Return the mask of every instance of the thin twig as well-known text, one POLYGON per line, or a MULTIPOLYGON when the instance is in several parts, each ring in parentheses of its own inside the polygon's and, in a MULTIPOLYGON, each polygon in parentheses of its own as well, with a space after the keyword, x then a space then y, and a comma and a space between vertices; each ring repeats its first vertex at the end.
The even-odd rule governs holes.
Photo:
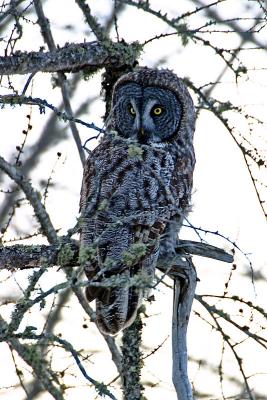
POLYGON ((26 196, 26 197, 34 209, 35 215, 41 226, 42 231, 46 235, 48 239, 51 244, 57 242, 57 235, 55 230, 51 222, 50 218, 41 201, 40 202, 40 197, 37 191, 33 188, 31 184, 22 174, 19 169, 5 161, 3 157, 0 156, 0 167, 12 180, 16 182, 18 186, 22 189, 26 196))
POLYGON ((34 98, 30 96, 10 95, 0 95, 0 104, 21 105, 25 104, 26 105, 34 105, 39 106, 40 111, 41 115, 45 113, 45 108, 49 108, 59 117, 64 121, 73 121, 82 125, 90 129, 94 129, 100 133, 106 132, 101 128, 97 127, 94 123, 88 123, 78 118, 74 118, 74 117, 66 113, 61 111, 56 107, 45 100, 40 98, 34 98))
MULTIPOLYGON (((46 44, 47 44, 50 51, 56 51, 56 46, 50 29, 49 22, 44 13, 41 1, 39 0, 33 0, 35 8, 38 18, 38 22, 40 26, 42 35, 46 44)), ((59 85, 61 88, 62 96, 66 112, 73 118, 73 113, 70 101, 70 98, 66 79, 62 72, 58 72, 58 77, 59 85)), ((70 126, 72 133, 74 139, 76 144, 82 165, 86 164, 85 163, 85 154, 83 148, 78 130, 76 124, 73 120, 70 120, 70 126)))
MULTIPOLYGON (((57 382, 55 382, 54 377, 50 370, 46 368, 44 364, 40 362, 39 357, 34 357, 30 350, 29 346, 21 344, 18 338, 12 337, 5 337, 7 342, 18 354, 21 358, 23 360, 32 368, 34 374, 42 383, 44 387, 51 395, 54 399, 59 400, 65 400, 61 391, 61 388, 56 386, 57 382)), ((0 315, 0 331, 3 337, 6 333, 8 329, 8 325, 4 319, 0 315)), ((36 355, 38 353, 36 349, 36 355)))

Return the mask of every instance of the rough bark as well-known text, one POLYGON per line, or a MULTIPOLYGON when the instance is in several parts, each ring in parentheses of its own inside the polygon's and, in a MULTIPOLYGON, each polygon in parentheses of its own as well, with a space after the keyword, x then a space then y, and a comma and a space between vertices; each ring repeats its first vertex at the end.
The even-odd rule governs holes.
POLYGON ((55 50, 46 52, 42 51, 36 52, 22 52, 18 51, 10 56, 0 57, 0 75, 25 74, 40 72, 75 72, 84 69, 88 71, 93 72, 100 68, 108 67, 119 68, 125 65, 133 65, 140 54, 141 46, 137 41, 129 45, 123 42, 116 43, 108 42, 107 44, 94 41, 77 44, 67 44, 63 47, 55 50))
MULTIPOLYGON (((66 242, 64 238, 60 238, 58 245, 36 245, 32 246, 20 245, 6 246, 0 247, 0 269, 14 270, 40 267, 44 263, 51 265, 57 265, 74 267, 79 265, 78 255, 79 253, 79 246, 77 241, 66 242)), ((223 250, 205 243, 184 240, 180 240, 180 242, 175 259, 169 260, 163 259, 159 259, 157 267, 161 270, 166 272, 171 275, 179 273, 180 269, 182 274, 185 266, 190 266, 190 261, 183 255, 188 254, 198 255, 230 263, 233 262, 233 256, 223 250)))
POLYGON ((187 343, 187 329, 197 281, 196 271, 191 261, 189 259, 189 268, 183 270, 183 277, 182 275, 178 278, 174 279, 173 317, 172 324, 172 337, 173 371, 173 382, 179 400, 193 400, 192 388, 188 377, 187 364, 188 366, 187 343))
POLYGON ((136 319, 132 325, 123 331, 122 344, 123 342, 122 349, 122 374, 123 392, 123 396, 124 400, 140 400, 144 397, 142 395, 143 387, 141 383, 142 354, 140 349, 142 341, 141 334, 142 336, 142 324, 141 319, 139 313, 136 319))

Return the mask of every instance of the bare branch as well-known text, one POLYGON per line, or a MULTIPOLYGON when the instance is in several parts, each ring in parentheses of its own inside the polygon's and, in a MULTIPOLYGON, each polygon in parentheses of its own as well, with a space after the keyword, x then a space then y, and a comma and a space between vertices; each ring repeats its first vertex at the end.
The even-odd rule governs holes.
MULTIPOLYGON (((35 8, 38 18, 38 22, 40 26, 42 35, 44 39, 45 43, 47 43, 48 47, 50 51, 55 51, 56 47, 50 27, 48 19, 46 18, 43 10, 42 3, 38 0, 33 0, 35 8)), ((63 72, 58 72, 58 77, 59 85, 61 88, 62 96, 66 112, 73 118, 73 113, 70 101, 70 98, 67 81, 65 79, 63 72)), ((71 131, 77 147, 82 165, 86 164, 85 163, 85 154, 82 145, 79 133, 76 125, 74 121, 70 119, 70 125, 71 131)))
POLYGON ((196 287, 197 279, 196 272, 192 262, 189 260, 190 267, 183 270, 183 276, 174 280, 174 286, 173 314, 172 329, 172 342, 173 364, 173 381, 179 400, 193 400, 193 395, 191 385, 189 381, 187 369, 188 360, 187 349, 187 329, 196 287))
POLYGON ((93 129, 101 133, 104 131, 93 123, 88 123, 78 118, 76 118, 64 112, 60 111, 61 106, 58 108, 51 104, 46 101, 46 100, 38 98, 34 98, 30 96, 18 95, 0 95, 0 104, 4 105, 9 104, 13 106, 16 105, 23 105, 21 104, 30 105, 35 105, 39 106, 40 112, 41 114, 45 112, 45 108, 49 108, 51 110, 59 117, 64 121, 73 121, 80 124, 85 126, 90 129, 93 129))
POLYGON ((90 7, 86 4, 85 0, 75 0, 78 5, 82 11, 85 17, 86 21, 91 28, 96 37, 100 42, 103 41, 110 41, 105 31, 94 16, 92 15, 90 7))
POLYGON ((256 184, 256 180, 253 175, 250 164, 249 163, 248 158, 251 158, 252 160, 257 162, 257 160, 253 160, 253 156, 252 152, 247 150, 245 146, 239 141, 234 133, 235 127, 230 125, 228 119, 224 116, 222 111, 216 106, 215 101, 207 97, 205 93, 200 89, 195 86, 189 79, 185 79, 187 84, 199 97, 201 101, 204 104, 206 109, 214 113, 214 114, 222 123, 227 130, 229 132, 235 143, 241 152, 246 166, 251 178, 252 183, 254 187, 261 209, 264 214, 265 218, 267 217, 266 211, 264 207, 265 205, 262 199, 256 184))
POLYGON ((86 371, 80 360, 77 352, 69 342, 57 336, 50 333, 38 335, 26 327, 25 331, 17 334, 9 335, 8 326, 0 316, 1 340, 7 340, 15 349, 20 355, 32 368, 46 388, 55 398, 60 400, 64 398, 61 392, 57 393, 58 389, 52 386, 55 380, 52 375, 42 362, 41 354, 38 355, 38 351, 35 347, 35 357, 30 353, 28 346, 21 345, 18 339, 33 339, 38 340, 42 339, 48 342, 54 342, 58 343, 71 353, 78 367, 85 378, 94 385, 100 396, 105 395, 114 400, 116 400, 115 396, 109 391, 106 385, 97 381, 89 376, 86 371))
POLYGON ((202 305, 204 307, 208 310, 210 314, 215 315, 217 315, 222 318, 230 324, 253 339, 260 345, 265 349, 267 349, 267 339, 252 332, 246 327, 242 326, 236 322, 226 313, 221 309, 220 309, 215 306, 209 305, 205 300, 204 302, 203 296, 197 295, 196 294, 196 298, 202 305))
POLYGON ((31 184, 23 175, 17 167, 11 165, 0 156, 0 167, 10 178, 16 182, 23 191, 34 210, 36 217, 41 225, 41 229, 48 239, 50 243, 57 243, 57 235, 55 230, 52 224, 49 216, 43 205, 40 200, 40 197, 37 191, 33 188, 31 184))
MULTIPOLYGON (((207 7, 206 10, 206 14, 209 19, 214 20, 215 20, 217 24, 221 24, 229 26, 232 30, 240 36, 243 42, 247 42, 249 41, 261 48, 266 49, 266 44, 262 43, 255 37, 255 33, 252 28, 256 26, 255 24, 251 29, 244 31, 242 31, 237 23, 237 18, 226 20, 220 16, 218 12, 217 11, 216 7, 207 7)), ((204 7, 205 5, 203 1, 199 0, 193 0, 193 1, 197 6, 204 7)), ((253 19, 257 21, 257 17, 253 19)))
MULTIPOLYGON (((51 396, 57 400, 63 400, 64 398, 61 392, 60 387, 56 387, 54 377, 50 370, 46 368, 45 364, 41 362, 37 355, 38 355, 38 349, 22 344, 17 338, 11 337, 6 338, 7 343, 12 346, 23 360, 29 365, 30 365, 33 370, 34 375, 38 378, 44 387, 51 395, 51 396)), ((0 328, 1 336, 5 335, 8 330, 8 325, 0 315, 0 328)))
POLYGON ((11 1, 10 6, 6 11, 2 12, 1 13, 0 19, 0 23, 8 16, 13 14, 17 11, 16 9, 18 5, 25 1, 26 0, 18 0, 14 2, 12 2, 11 1))
POLYGON ((216 318, 214 314, 208 309, 206 310, 208 310, 213 320, 217 330, 221 333, 223 340, 227 343, 233 354, 237 362, 242 376, 245 384, 247 395, 249 400, 255 400, 255 398, 249 385, 248 378, 245 373, 243 365, 243 361, 241 357, 239 356, 237 350, 236 352, 235 346, 232 342, 231 337, 225 333, 224 329, 222 327, 219 322, 218 318, 216 318))
MULTIPOLYGON (((23 162, 19 167, 25 178, 28 178, 30 171, 37 167, 40 160, 40 156, 52 146, 58 143, 62 140, 64 140, 65 134, 59 135, 57 131, 57 126, 58 116, 64 121, 68 119, 68 117, 63 111, 64 104, 62 103, 57 107, 51 104, 49 105, 46 100, 41 99, 37 100, 36 97, 32 104, 38 105, 40 113, 45 113, 47 107, 54 111, 49 116, 40 136, 34 144, 28 147, 28 155, 26 159, 24 152, 24 158, 23 162)), ((9 219, 17 199, 20 192, 16 184, 15 183, 9 187, 13 192, 4 198, 6 199, 2 202, 0 212, 0 219, 3 223, 9 214, 9 219)), ((73 77, 71 86, 73 94, 76 89, 81 74, 75 74, 73 77)), ((27 104, 31 104, 30 97, 28 97, 19 96, 19 104, 24 104, 29 100, 27 104), (23 103, 20 102, 23 97, 23 103)), ((3 99, 0 95, 0 102, 1 102, 8 103, 7 98, 3 99)), ((3 172, 0 176, 0 183, 4 175, 3 172)), ((76 116, 80 115, 81 110, 79 110, 76 116)), ((14 99, 10 98, 11 105, 14 99)), ((91 104, 88 100, 86 104, 91 104)), ((79 123, 78 118, 75 122, 79 123)), ((5 105, 2 103, 1 108, 5 105)))

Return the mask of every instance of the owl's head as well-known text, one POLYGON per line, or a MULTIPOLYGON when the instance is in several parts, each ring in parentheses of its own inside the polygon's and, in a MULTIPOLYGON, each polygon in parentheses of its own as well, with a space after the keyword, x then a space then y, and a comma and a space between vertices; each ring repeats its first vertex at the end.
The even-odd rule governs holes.
POLYGON ((129 138, 143 144, 160 143, 180 139, 186 134, 187 138, 183 138, 188 141, 189 137, 192 139, 194 129, 195 115, 193 103, 190 95, 185 85, 175 74, 168 70, 162 70, 146 68, 139 68, 132 72, 124 75, 115 83, 112 100, 111 115, 109 127, 117 131, 120 136, 125 138, 129 138))

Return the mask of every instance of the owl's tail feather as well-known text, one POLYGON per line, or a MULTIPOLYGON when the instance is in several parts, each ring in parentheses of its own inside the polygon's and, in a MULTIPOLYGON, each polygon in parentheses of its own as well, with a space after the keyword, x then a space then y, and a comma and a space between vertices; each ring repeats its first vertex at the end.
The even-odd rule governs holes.
MULTIPOLYGON (((112 267, 105 271, 101 271, 98 266, 90 264, 86 265, 84 269, 86 276, 90 282, 92 280, 95 282, 101 282, 101 278, 109 278, 120 273, 124 271, 128 268, 120 263, 117 265, 112 267), (96 280, 96 275, 99 275, 97 279, 96 280)), ((97 298, 106 304, 110 301, 111 290, 101 287, 94 286, 89 283, 85 290, 85 294, 88 302, 91 302, 97 298)))
POLYGON ((120 331, 126 328, 131 325, 134 321, 136 317, 138 308, 139 299, 139 295, 136 293, 135 300, 136 306, 134 307, 132 303, 131 306, 127 313, 126 317, 122 317, 121 313, 116 310, 116 302, 109 306, 109 310, 107 313, 103 314, 103 306, 99 305, 101 307, 102 311, 97 313, 97 318, 96 322, 99 329, 103 334, 108 335, 114 336, 120 331))
MULTIPOLYGON (((132 324, 136 317, 137 311, 141 303, 143 295, 143 291, 139 288, 133 287, 123 287, 119 287, 106 289, 102 289, 102 292, 96 300, 96 320, 98 327, 103 334, 108 335, 116 335, 121 330, 132 324)), ((129 275, 129 271, 125 271, 123 274, 129 275)))
POLYGON ((96 298, 100 298, 102 295, 103 289, 100 287, 87 286, 85 290, 85 292, 86 298, 89 303, 96 299, 96 298))

